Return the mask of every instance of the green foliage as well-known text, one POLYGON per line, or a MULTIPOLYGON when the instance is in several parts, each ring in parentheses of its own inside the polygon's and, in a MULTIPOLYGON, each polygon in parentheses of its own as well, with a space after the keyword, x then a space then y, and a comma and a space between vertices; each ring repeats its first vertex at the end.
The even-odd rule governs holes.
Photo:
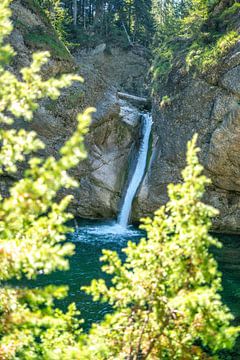
POLYGON ((152 10, 155 23, 155 39, 153 44, 153 48, 154 60, 151 70, 153 77, 153 86, 158 83, 159 78, 166 79, 171 71, 176 54, 178 51, 180 55, 183 50, 183 43, 180 39, 179 35, 181 35, 180 30, 182 25, 181 24, 182 19, 186 13, 186 9, 187 5, 182 2, 177 3, 170 1, 165 2, 157 0, 153 0, 152 10))
POLYGON ((186 32, 185 37, 189 37, 193 40, 189 48, 186 57, 187 68, 195 67, 202 72, 206 71, 217 65, 222 57, 227 54, 230 49, 235 45, 240 38, 239 33, 232 28, 233 26, 229 20, 227 21, 229 15, 235 13, 239 7, 234 4, 230 8, 228 7, 223 8, 219 14, 213 16, 214 10, 214 5, 218 5, 218 1, 213 2, 209 1, 205 1, 205 2, 198 0, 198 6, 193 7, 188 16, 183 20, 184 30, 185 32, 187 25, 190 31, 186 32), (216 27, 224 20, 225 20, 222 31, 217 31, 216 27))
POLYGON ((33 157, 33 153, 40 149, 44 148, 44 144, 39 140, 36 133, 12 129, 8 127, 20 118, 30 122, 37 107, 37 101, 46 97, 57 99, 60 94, 60 89, 70 85, 74 81, 82 81, 81 77, 74 75, 64 75, 58 79, 52 78, 44 81, 41 77, 40 72, 43 65, 48 61, 49 53, 34 54, 31 66, 21 70, 21 79, 9 71, 5 67, 13 53, 11 46, 5 44, 4 38, 10 34, 12 28, 9 18, 11 14, 8 7, 10 0, 5 0, 0 3, 0 121, 2 125, 0 131, 0 173, 5 175, 17 172, 19 162, 28 161, 28 167, 22 179, 14 184, 9 190, 9 197, 0 198, 0 235, 1 239, 0 248, 0 279, 1 283, 0 294, 0 359, 52 359, 56 358, 56 354, 51 355, 51 341, 59 345, 56 351, 61 352, 61 346, 70 353, 74 351, 73 346, 80 334, 80 322, 75 319, 78 313, 72 304, 66 314, 54 309, 53 304, 54 299, 65 294, 67 290, 50 288, 36 290, 22 289, 6 285, 5 281, 14 278, 19 280, 23 277, 34 278, 40 273, 47 274, 57 269, 66 269, 68 265, 67 257, 73 253, 74 248, 72 244, 65 243, 65 234, 71 230, 66 226, 66 221, 72 217, 66 210, 71 197, 67 196, 58 203, 54 203, 54 198, 62 186, 66 187, 77 186, 76 182, 66 172, 86 156, 83 139, 89 125, 91 108, 78 117, 77 127, 76 131, 60 150, 60 154, 57 160, 51 157, 45 159, 33 157))
POLYGON ((159 78, 162 77, 166 78, 171 70, 173 63, 174 56, 174 52, 173 49, 163 45, 160 49, 155 51, 155 58, 154 63, 151 69, 151 70, 153 74, 153 81, 158 81, 159 78))
POLYGON ((85 346, 81 348, 83 359, 152 359, 171 360, 204 359, 211 358, 211 353, 217 354, 218 350, 232 347, 240 328, 235 328, 229 325, 233 317, 228 308, 222 304, 220 293, 221 289, 221 275, 217 269, 217 264, 213 256, 208 249, 213 246, 220 246, 220 243, 209 234, 212 217, 217 215, 217 210, 201 202, 205 186, 211 182, 202 174, 203 168, 197 160, 196 135, 192 141, 188 143, 187 166, 182 173, 184 183, 176 185, 171 184, 168 188, 169 202, 155 213, 153 220, 149 218, 143 220, 143 227, 147 232, 147 239, 142 239, 139 244, 129 242, 127 247, 124 251, 126 255, 126 260, 123 264, 116 252, 104 251, 103 261, 107 263, 103 268, 106 273, 112 275, 112 285, 109 287, 104 280, 94 280, 90 287, 86 288, 87 293, 92 294, 95 300, 108 301, 116 311, 112 315, 108 315, 103 323, 94 326, 89 335, 85 337, 85 346))
POLYGON ((71 22, 71 18, 66 9, 61 6, 61 1, 59 0, 37 0, 39 4, 55 30, 60 40, 66 45, 68 45, 68 34, 67 30, 69 25, 71 22))
POLYGON ((76 309, 74 304, 70 305, 67 312, 65 314, 59 310, 54 310, 53 305, 53 298, 59 299, 66 295, 66 289, 62 288, 57 288, 49 286, 44 289, 37 289, 33 290, 25 289, 17 289, 5 288, 0 290, 0 302, 1 316, 0 335, 1 339, 0 344, 0 359, 7 359, 57 359, 61 351, 61 346, 67 348, 70 352, 79 337, 81 333, 81 323, 78 319, 79 313, 76 309), (55 341, 55 353, 49 351, 52 341, 55 341))
POLYGON ((172 5, 172 11, 168 11, 167 16, 160 22, 157 14, 155 19, 157 31, 156 41, 155 60, 152 68, 154 84, 160 79, 167 79, 173 65, 179 62, 183 64, 188 71, 193 68, 197 71, 204 72, 209 70, 218 64, 221 59, 236 43, 240 39, 239 32, 234 27, 233 15, 239 12, 239 5, 236 1, 229 7, 228 5, 218 7, 219 1, 203 0, 191 0, 182 9, 182 4, 172 5))
POLYGON ((75 46, 79 45, 87 47, 93 47, 104 41, 123 47, 128 46, 132 43, 139 42, 146 45, 151 41, 152 26, 151 3, 147 0, 89 0, 80 2, 76 0, 37 0, 43 9, 63 41, 68 45, 70 41, 70 46, 75 46))
POLYGON ((172 101, 171 100, 169 96, 165 95, 166 96, 163 96, 160 103, 160 107, 163 108, 167 106, 170 106, 172 101))
POLYGON ((58 39, 54 34, 50 34, 42 31, 42 30, 38 28, 36 29, 32 29, 26 34, 25 39, 26 43, 35 48, 48 50, 54 58, 62 59, 63 60, 70 60, 71 56, 68 50, 58 39))
POLYGON ((9 35, 12 29, 12 25, 9 19, 11 13, 9 9, 6 5, 8 4, 7 0, 3 0, 3 3, 1 7, 0 18, 0 66, 7 63, 13 54, 14 53, 12 48, 8 45, 4 45, 3 42, 5 38, 5 37, 9 35))
POLYGON ((237 42, 240 38, 239 34, 235 31, 229 31, 228 33, 224 34, 218 38, 216 42, 212 44, 207 46, 202 42, 201 45, 197 42, 195 42, 192 44, 186 57, 186 61, 188 68, 190 68, 195 65, 199 70, 203 72, 214 66, 218 64, 219 59, 223 57, 237 42))
MULTIPOLYGON (((44 7, 41 7, 38 0, 22 0, 24 5, 40 19, 41 25, 36 26, 29 22, 24 22, 24 19, 21 20, 21 16, 14 20, 14 26, 20 29, 23 35, 24 41, 27 45, 35 50, 40 50, 49 51, 52 57, 58 59, 71 61, 72 59, 71 55, 66 45, 70 45, 67 42, 65 37, 60 35, 60 31, 58 31, 56 26, 52 22, 48 15, 47 11, 48 10, 44 11, 44 7)), ((65 18, 67 19, 67 15, 65 18)))

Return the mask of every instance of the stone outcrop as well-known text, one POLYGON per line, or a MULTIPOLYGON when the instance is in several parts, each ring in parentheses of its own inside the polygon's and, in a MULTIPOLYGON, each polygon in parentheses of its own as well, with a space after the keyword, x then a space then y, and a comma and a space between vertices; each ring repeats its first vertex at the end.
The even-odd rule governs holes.
POLYGON ((238 43, 217 67, 213 68, 209 73, 197 75, 193 72, 187 73, 182 71, 181 64, 173 68, 167 83, 160 83, 159 91, 153 102, 153 118, 154 122, 152 152, 149 167, 139 194, 134 205, 134 218, 137 219, 144 215, 150 214, 162 204, 168 200, 166 191, 168 183, 181 181, 181 171, 185 165, 186 142, 197 132, 199 136, 198 143, 201 149, 200 159, 205 168, 205 172, 212 179, 212 185, 208 188, 205 200, 219 209, 220 214, 214 221, 214 229, 223 232, 240 232, 240 226, 240 92, 240 44, 238 43), (167 95, 171 101, 165 106, 161 106, 161 99, 167 95))

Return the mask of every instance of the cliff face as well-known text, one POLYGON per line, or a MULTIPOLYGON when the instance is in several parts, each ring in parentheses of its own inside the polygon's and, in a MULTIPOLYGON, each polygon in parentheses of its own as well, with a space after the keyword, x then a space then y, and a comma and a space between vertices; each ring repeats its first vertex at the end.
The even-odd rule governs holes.
MULTIPOLYGON (((14 28, 10 40, 17 54, 11 66, 11 70, 17 73, 20 68, 30 64, 32 51, 47 49, 52 53, 52 60, 43 70, 43 76, 59 75, 64 72, 77 72, 85 78, 85 84, 75 84, 70 88, 65 90, 59 100, 54 102, 48 100, 41 102, 32 123, 27 125, 20 122, 18 126, 27 126, 37 132, 47 146, 42 156, 57 155, 59 148, 74 130, 76 114, 89 105, 97 108, 85 145, 88 150, 88 159, 71 172, 80 183, 80 187, 74 190, 74 200, 71 206, 73 213, 80 216, 94 218, 103 217, 107 218, 116 217, 125 183, 127 178, 129 165, 136 153, 139 140, 139 110, 127 102, 117 98, 117 90, 124 91, 137 95, 146 95, 146 76, 149 63, 145 52, 142 48, 126 51, 115 49, 108 49, 104 43, 91 51, 77 51, 73 58, 59 40, 44 15, 33 0, 14 0, 12 4, 14 28)), ((215 229, 224 232, 240 232, 240 112, 239 108, 240 94, 240 45, 238 44, 207 73, 187 72, 181 61, 176 62, 167 80, 160 82, 158 91, 153 100, 153 132, 147 172, 133 207, 133 219, 137 220, 143 216, 149 215, 167 200, 166 188, 168 183, 181 181, 181 171, 185 165, 186 143, 196 131, 199 135, 200 159, 204 166, 206 173, 212 180, 212 185, 207 190, 206 201, 220 210, 220 215, 215 221, 215 229), (161 106, 161 99, 167 95, 170 100, 161 106)), ((0 189, 3 194, 7 192, 8 186, 19 177, 24 170, 24 166, 20 166, 18 174, 14 177, 5 176, 0 179, 0 189)))
MULTIPOLYGON (((17 54, 10 66, 11 71, 17 73, 22 67, 30 65, 32 52, 36 51, 49 50, 52 57, 48 65, 44 67, 42 73, 44 77, 57 76, 65 72, 78 72, 85 80, 84 84, 75 83, 71 88, 64 90, 60 98, 55 102, 48 100, 41 102, 39 108, 35 114, 33 122, 29 124, 19 121, 17 126, 35 130, 43 141, 46 147, 41 156, 57 155, 60 147, 74 130, 76 115, 88 106, 94 106, 97 110, 85 142, 88 152, 88 159, 72 170, 72 174, 80 183, 80 187, 73 190, 74 198, 71 208, 74 214, 85 217, 114 217, 118 211, 119 203, 122 191, 127 174, 129 161, 134 154, 138 144, 139 130, 138 126, 139 110, 125 101, 118 99, 116 90, 126 90, 135 94, 143 95, 145 92, 143 82, 147 73, 148 61, 141 48, 134 51, 126 51, 115 49, 107 49, 104 44, 89 52, 79 51, 73 57, 58 39, 53 29, 37 4, 34 0, 14 0, 12 4, 14 31, 10 37, 10 41, 17 54)), ((24 170, 24 165, 20 164, 18 173, 13 176, 5 176, 0 178, 0 192, 7 195, 9 185, 18 179, 24 170)), ((64 191, 59 196, 63 196, 64 191)))
POLYGON ((166 82, 162 81, 159 85, 159 89, 153 103, 154 131, 151 161, 142 187, 134 206, 134 214, 135 218, 151 213, 167 200, 166 188, 168 183, 181 181, 181 171, 185 165, 186 143, 195 133, 199 133, 198 144, 201 148, 200 159, 205 168, 206 175, 212 179, 212 184, 207 190, 205 201, 220 210, 220 214, 214 223, 214 228, 219 231, 226 232, 240 232, 240 226, 240 105, 240 44, 238 43, 220 60, 218 64, 205 73, 186 72, 182 61, 175 64, 166 82), (167 95, 170 101, 165 104, 161 103, 162 98, 167 95))

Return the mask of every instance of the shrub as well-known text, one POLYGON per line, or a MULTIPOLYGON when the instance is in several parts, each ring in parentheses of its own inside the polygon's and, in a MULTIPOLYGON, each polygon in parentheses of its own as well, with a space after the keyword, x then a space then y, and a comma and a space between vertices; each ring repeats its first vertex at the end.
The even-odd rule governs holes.
POLYGON ((20 279, 24 277, 31 279, 36 277, 40 273, 48 274, 57 269, 66 269, 68 265, 67 257, 73 253, 74 249, 73 245, 65 243, 65 234, 71 230, 66 226, 66 222, 72 216, 65 211, 72 197, 68 196, 58 203, 54 202, 55 196, 61 187, 77 186, 76 182, 66 172, 86 156, 83 143, 83 137, 86 132, 90 119, 91 109, 78 116, 78 123, 76 131, 60 150, 60 155, 58 161, 52 157, 45 159, 33 157, 33 153, 43 148, 44 144, 39 139, 34 131, 18 130, 9 127, 20 118, 28 121, 32 120, 34 110, 38 107, 37 101, 45 97, 56 99, 60 94, 60 89, 69 85, 74 81, 81 81, 81 77, 74 75, 65 75, 58 79, 52 78, 43 81, 40 74, 41 66, 46 63, 49 56, 47 52, 34 54, 31 66, 21 70, 21 82, 14 74, 9 72, 5 67, 13 55, 13 50, 9 45, 5 45, 5 38, 11 31, 9 0, 2 0, 0 4, 0 121, 1 125, 0 134, 0 175, 10 175, 17 171, 19 163, 25 161, 29 158, 28 167, 22 179, 14 184, 9 190, 10 196, 4 199, 0 196, 0 279, 1 283, 0 294, 0 359, 52 359, 61 353, 61 347, 69 353, 73 352, 80 334, 80 324, 75 306, 71 305, 66 314, 53 308, 54 299, 66 295, 66 289, 62 288, 48 287, 44 289, 31 290, 11 286, 4 281, 14 278, 20 279), (50 353, 48 346, 55 335, 55 352, 50 353))
POLYGON ((126 260, 123 264, 116 252, 104 251, 103 261, 108 263, 102 269, 112 276, 112 285, 108 286, 104 280, 94 280, 91 285, 85 290, 94 296, 94 300, 108 301, 116 311, 112 314, 107 316, 104 322, 94 326, 82 349, 84 359, 129 359, 194 360, 211 358, 211 354, 216 354, 218 350, 232 347, 240 328, 230 327, 230 322, 233 318, 226 306, 222 304, 220 293, 221 289, 221 275, 218 270, 216 261, 208 249, 212 246, 220 246, 219 242, 210 235, 211 218, 218 213, 215 209, 201 202, 205 186, 210 182, 202 173, 203 168, 197 160, 196 135, 192 141, 188 143, 187 166, 182 173, 184 183, 175 185, 171 184, 168 188, 169 202, 156 212, 153 219, 148 218, 144 219, 142 227, 147 231, 147 238, 141 239, 139 244, 130 242, 125 250, 126 260))

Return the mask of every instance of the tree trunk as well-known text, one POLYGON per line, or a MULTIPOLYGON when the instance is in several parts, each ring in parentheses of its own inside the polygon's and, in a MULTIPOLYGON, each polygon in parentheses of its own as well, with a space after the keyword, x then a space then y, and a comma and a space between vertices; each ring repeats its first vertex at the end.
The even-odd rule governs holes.
POLYGON ((131 104, 136 106, 137 107, 142 107, 147 108, 145 109, 151 108, 151 103, 149 99, 147 98, 135 96, 127 93, 117 92, 117 95, 120 99, 129 101, 131 104))
POLYGON ((133 46, 132 45, 132 42, 130 37, 128 33, 125 25, 123 21, 122 24, 122 25, 126 35, 129 45, 133 46))
POLYGON ((78 27, 77 26, 78 9, 77 6, 77 0, 73 0, 73 20, 74 28, 78 27))

